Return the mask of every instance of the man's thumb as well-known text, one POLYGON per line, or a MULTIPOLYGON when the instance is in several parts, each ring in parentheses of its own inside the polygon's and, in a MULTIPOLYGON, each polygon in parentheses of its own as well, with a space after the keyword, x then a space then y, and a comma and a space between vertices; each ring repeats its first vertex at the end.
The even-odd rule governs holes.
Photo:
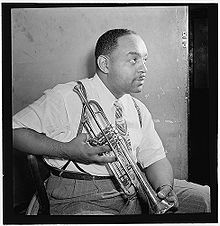
POLYGON ((162 191, 161 190, 158 194, 158 197, 162 199, 164 199, 166 196, 164 192, 162 191))
POLYGON ((168 195, 171 190, 171 187, 169 185, 166 185, 162 186, 162 187, 158 193, 158 197, 162 199, 163 199, 168 195))

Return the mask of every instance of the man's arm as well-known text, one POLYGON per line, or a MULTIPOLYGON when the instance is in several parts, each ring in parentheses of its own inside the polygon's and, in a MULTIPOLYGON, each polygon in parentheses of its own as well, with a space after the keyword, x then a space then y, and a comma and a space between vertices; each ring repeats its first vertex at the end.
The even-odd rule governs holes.
POLYGON ((28 153, 38 155, 42 155, 67 159, 69 159, 73 161, 82 163, 87 164, 93 163, 100 164, 105 164, 106 162, 110 162, 115 161, 115 157, 110 157, 99 155, 102 153, 106 152, 110 150, 110 148, 106 146, 98 147, 94 147, 90 146, 87 142, 87 134, 81 134, 73 139, 69 142, 64 143, 50 138, 43 134, 37 132, 31 129, 25 128, 19 128, 13 130, 13 147, 18 150, 28 153))
POLYGON ((168 159, 164 158, 160 160, 145 168, 144 171, 146 176, 148 180, 156 191, 159 198, 164 199, 165 199, 170 202, 174 202, 174 206, 171 210, 176 211, 179 205, 178 200, 178 199, 172 188, 173 188, 173 179, 174 181, 172 167, 168 159))
POLYGON ((164 158, 160 160, 145 168, 144 171, 149 181, 155 190, 159 187, 165 184, 172 186, 173 186, 173 172, 172 167, 168 159, 166 158, 164 158))

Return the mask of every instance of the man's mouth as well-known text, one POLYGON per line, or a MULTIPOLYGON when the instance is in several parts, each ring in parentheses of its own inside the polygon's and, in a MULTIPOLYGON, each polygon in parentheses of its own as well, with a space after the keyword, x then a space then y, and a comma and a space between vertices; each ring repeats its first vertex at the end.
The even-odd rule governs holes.
POLYGON ((138 81, 143 82, 145 80, 146 76, 144 75, 142 75, 138 77, 137 80, 138 81))

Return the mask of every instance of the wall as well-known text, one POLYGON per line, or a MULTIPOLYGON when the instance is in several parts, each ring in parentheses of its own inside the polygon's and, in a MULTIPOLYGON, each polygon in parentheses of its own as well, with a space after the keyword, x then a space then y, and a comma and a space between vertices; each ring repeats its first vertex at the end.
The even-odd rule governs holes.
POLYGON ((187 7, 113 7, 115 8, 93 7, 89 8, 83 7, 81 8, 75 8, 13 9, 12 13, 13 55, 13 112, 15 113, 35 100, 40 97, 45 89, 51 88, 58 83, 63 83, 92 75, 94 71, 93 51, 97 38, 108 29, 125 27, 137 31, 146 42, 149 51, 148 70, 148 79, 146 80, 143 92, 136 96, 146 104, 151 112, 158 132, 168 153, 168 157, 173 165, 175 177, 187 179, 187 86, 188 82, 187 55, 188 48, 182 45, 182 32, 187 31, 187 7))

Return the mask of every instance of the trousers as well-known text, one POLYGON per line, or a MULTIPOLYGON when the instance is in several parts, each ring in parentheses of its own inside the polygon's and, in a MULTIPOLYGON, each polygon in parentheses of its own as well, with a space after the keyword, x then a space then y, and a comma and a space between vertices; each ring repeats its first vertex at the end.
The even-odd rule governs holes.
MULTIPOLYGON (((142 212, 141 206, 139 200, 135 197, 130 201, 123 198, 120 190, 116 188, 115 183, 109 179, 87 181, 89 180, 81 180, 69 179, 51 175, 47 182, 47 193, 49 198, 51 215, 114 215, 137 214, 141 214, 142 212)), ((205 186, 189 182, 182 180, 174 179, 174 189, 179 201, 179 209, 174 213, 198 213, 209 212, 211 211, 210 202, 210 188, 206 184, 205 186)))

